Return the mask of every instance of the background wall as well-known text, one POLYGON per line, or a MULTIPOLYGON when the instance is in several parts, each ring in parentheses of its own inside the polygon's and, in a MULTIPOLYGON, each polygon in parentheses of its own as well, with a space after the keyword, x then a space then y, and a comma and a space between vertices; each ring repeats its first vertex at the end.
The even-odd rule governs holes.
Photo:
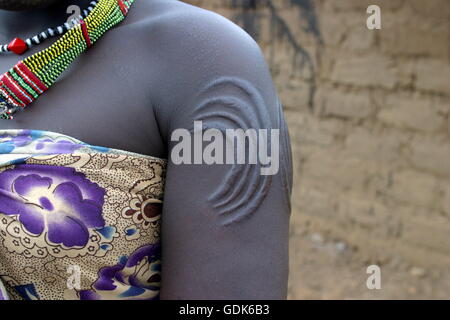
POLYGON ((219 13, 238 23, 259 42, 267 58, 284 105, 293 143, 295 180, 291 233, 291 259, 289 295, 291 299, 326 298, 450 298, 450 4, 447 0, 188 0, 193 4, 219 13), (366 286, 366 267, 372 264, 380 265, 382 274, 382 290, 369 290, 366 286), (382 14, 382 30, 370 30, 366 27, 367 7, 371 4, 380 5, 382 14))

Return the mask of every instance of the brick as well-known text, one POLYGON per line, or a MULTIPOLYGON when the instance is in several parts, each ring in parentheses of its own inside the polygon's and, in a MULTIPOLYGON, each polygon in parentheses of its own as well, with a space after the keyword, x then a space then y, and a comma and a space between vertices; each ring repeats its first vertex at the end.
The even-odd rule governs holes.
POLYGON ((343 21, 343 15, 336 14, 336 11, 324 11, 324 18, 321 23, 321 29, 323 36, 324 41, 328 47, 335 47, 339 45, 345 37, 348 32, 348 27, 343 21))
POLYGON ((446 119, 434 108, 430 99, 406 97, 407 98, 397 95, 388 99, 387 107, 380 111, 378 115, 379 120, 389 125, 400 128, 418 130, 428 132, 435 132, 443 129, 446 124, 446 119))
POLYGON ((336 193, 340 190, 351 189, 356 189, 363 188, 371 172, 372 168, 362 160, 355 157, 349 152, 343 152, 338 146, 331 148, 322 148, 312 151, 307 155, 302 168, 303 177, 314 180, 319 185, 323 188, 329 188, 336 193))
POLYGON ((345 145, 346 149, 354 156, 369 162, 375 161, 378 162, 390 163, 399 159, 401 150, 401 145, 407 142, 409 136, 401 131, 397 130, 371 131, 364 128, 355 128, 346 136, 345 145))
POLYGON ((297 205, 300 212, 313 216, 318 216, 327 218, 332 217, 334 212, 336 212, 336 208, 337 204, 336 200, 328 193, 317 189, 301 187, 299 191, 298 198, 299 200, 297 205))
POLYGON ((439 23, 438 21, 424 18, 420 15, 414 15, 410 16, 404 15, 400 15, 396 12, 390 12, 382 15, 382 28, 379 33, 380 37, 380 44, 381 48, 384 53, 402 56, 408 55, 415 56, 424 56, 435 57, 446 60, 449 53, 449 48, 448 42, 450 26, 448 23, 439 23), (416 22, 421 20, 421 24, 416 22))
POLYGON ((450 143, 443 140, 437 140, 429 138, 421 138, 419 137, 414 139, 411 145, 411 161, 416 167, 427 170, 436 174, 444 176, 450 176, 450 143))
MULTIPOLYGON (((422 0, 408 0, 409 7, 408 5, 409 12, 419 14, 421 15, 421 18, 432 23, 431 21, 437 22, 441 21, 449 23, 450 12, 448 9, 448 0, 439 0, 427 1, 426 6, 422 0)), ((389 0, 382 0, 385 1, 391 1, 389 0)))
POLYGON ((307 110, 309 107, 310 92, 309 87, 305 85, 304 81, 296 80, 292 80, 287 82, 279 81, 285 85, 279 87, 279 94, 282 98, 282 102, 285 107, 291 109, 303 110, 307 110))
POLYGON ((341 92, 336 90, 330 91, 325 89, 319 92, 318 91, 315 101, 315 107, 319 109, 324 116, 333 116, 357 120, 369 117, 374 111, 374 107, 371 103, 369 96, 366 94, 357 93, 349 94, 345 92, 341 92))
POLYGON ((365 228, 372 229, 382 225, 386 228, 386 223, 389 223, 390 212, 388 208, 383 204, 377 202, 359 199, 355 199, 347 197, 341 197, 339 205, 340 214, 344 219, 348 219, 349 222, 355 223, 365 228))
POLYGON ((330 146, 334 142, 336 137, 342 134, 345 126, 343 122, 337 119, 332 119, 322 120, 312 115, 303 113, 298 115, 291 115, 294 120, 290 127, 292 135, 296 141, 299 141, 301 145, 308 144, 313 144, 323 146, 330 146))
POLYGON ((415 218, 404 224, 404 229, 402 233, 402 240, 411 245, 428 250, 432 252, 436 252, 444 254, 448 256, 450 253, 450 225, 448 222, 441 219, 433 219, 435 220, 415 217, 415 218))
POLYGON ((419 206, 432 207, 438 198, 438 184, 436 178, 431 175, 411 170, 405 170, 394 173, 392 187, 386 191, 389 196, 404 203, 414 204, 419 206))
POLYGON ((356 19, 357 25, 353 27, 350 27, 346 35, 346 36, 342 42, 341 48, 353 52, 366 52, 370 50, 374 45, 376 37, 376 33, 365 28, 361 26, 361 22, 356 19))
POLYGON ((442 60, 421 59, 416 66, 416 74, 417 80, 416 85, 418 89, 430 91, 439 92, 450 95, 450 64, 448 61, 442 60))
POLYGON ((334 82, 343 83, 360 87, 376 87, 393 88, 396 82, 395 75, 392 68, 393 64, 393 60, 386 56, 374 53, 359 56, 345 55, 338 56, 330 78, 334 82))
POLYGON ((365 21, 362 17, 361 12, 356 13, 342 12, 338 12, 334 11, 324 11, 322 14, 321 29, 324 40, 327 46, 350 51, 368 50, 374 43, 376 33, 370 31, 366 28, 365 21))

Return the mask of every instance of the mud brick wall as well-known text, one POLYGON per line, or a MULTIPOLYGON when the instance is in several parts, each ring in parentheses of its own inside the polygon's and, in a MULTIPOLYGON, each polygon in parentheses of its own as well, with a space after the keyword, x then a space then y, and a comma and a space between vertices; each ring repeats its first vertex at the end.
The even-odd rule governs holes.
POLYGON ((260 44, 269 63, 284 106, 293 145, 295 178, 291 234, 290 298, 411 297, 448 297, 450 283, 450 2, 446 0, 188 0, 192 4, 217 12, 242 26, 260 44), (371 294, 365 286, 365 266, 376 263, 385 269, 386 290, 371 294), (372 3, 381 7, 382 30, 369 30, 366 26, 367 8, 372 3))

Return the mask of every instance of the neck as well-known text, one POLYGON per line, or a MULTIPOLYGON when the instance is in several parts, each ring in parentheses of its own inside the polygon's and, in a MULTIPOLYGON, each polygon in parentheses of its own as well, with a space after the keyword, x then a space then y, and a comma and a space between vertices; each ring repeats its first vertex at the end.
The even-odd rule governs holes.
POLYGON ((48 28, 63 24, 68 19, 70 14, 67 13, 67 8, 71 5, 78 5, 82 10, 88 7, 89 3, 93 0, 59 0, 56 4, 44 9, 28 11, 14 11, 0 10, 0 44, 8 43, 13 39, 17 37, 24 39, 34 35, 48 28))

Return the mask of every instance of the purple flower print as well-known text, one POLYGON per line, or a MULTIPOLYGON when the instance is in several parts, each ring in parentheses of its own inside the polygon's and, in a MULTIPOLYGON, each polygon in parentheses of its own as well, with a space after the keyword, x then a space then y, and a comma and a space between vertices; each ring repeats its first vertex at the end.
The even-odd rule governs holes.
POLYGON ((27 231, 35 235, 40 235, 44 233, 49 241, 56 244, 61 244, 67 247, 82 247, 86 245, 89 239, 89 228, 103 228, 105 224, 102 215, 102 208, 105 194, 105 190, 89 180, 81 173, 72 168, 64 167, 23 164, 4 171, 0 173, 0 212, 7 215, 16 215, 19 221, 27 231))
POLYGON ((128 257, 125 256, 120 259, 119 264, 102 268, 99 272, 97 281, 92 286, 92 290, 83 290, 78 293, 81 300, 100 300, 131 299, 154 300, 159 298, 160 282, 160 244, 144 246, 138 249, 128 257))
POLYGON ((32 136, 30 135, 31 131, 29 130, 21 130, 19 134, 12 136, 8 134, 0 134, 0 154, 4 153, 8 153, 12 152, 15 148, 22 147, 23 147, 31 143, 33 140, 32 136))
POLYGON ((21 148, 28 148, 28 151, 36 151, 45 154, 54 154, 71 153, 83 147, 83 143, 76 143, 70 140, 57 140, 45 136, 43 131, 33 130, 19 130, 13 134, 9 133, 0 133, 0 154, 17 152, 21 148))
POLYGON ((56 142, 50 139, 41 139, 43 140, 39 140, 35 148, 36 151, 41 152, 47 154, 56 154, 71 153, 83 147, 83 145, 81 144, 77 144, 71 141, 66 140, 56 141, 56 142))
POLYGON ((9 300, 8 294, 5 287, 4 287, 1 278, 0 280, 0 301, 3 300, 9 300))

